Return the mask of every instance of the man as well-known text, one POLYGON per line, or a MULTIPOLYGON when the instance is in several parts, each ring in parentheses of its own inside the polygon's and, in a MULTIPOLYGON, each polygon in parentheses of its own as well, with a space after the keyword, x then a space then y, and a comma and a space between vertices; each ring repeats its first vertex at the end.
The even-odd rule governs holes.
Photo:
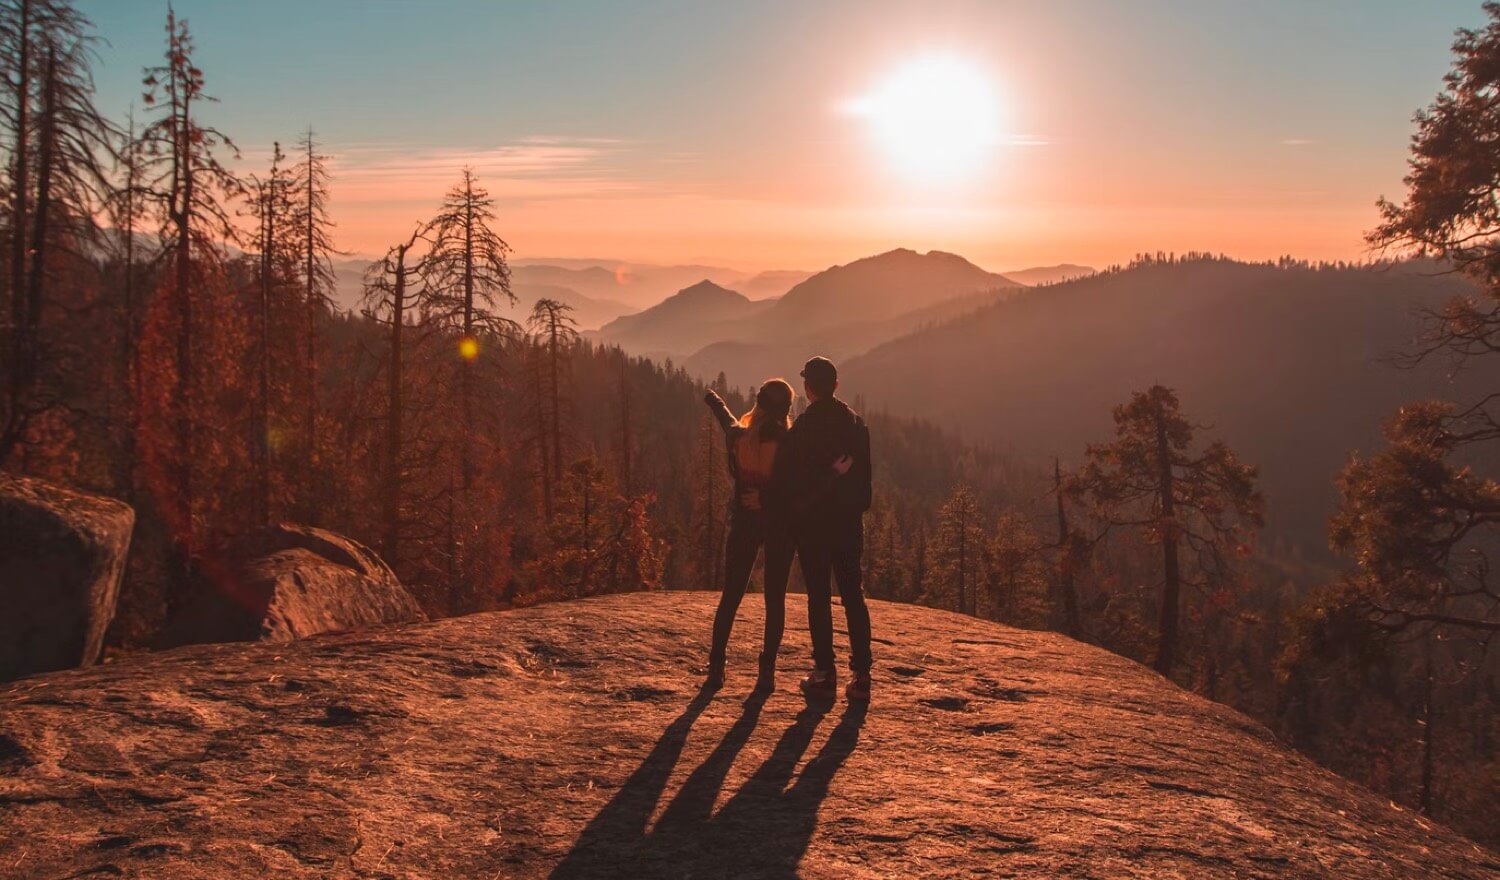
POLYGON ((868 430, 863 420, 835 394, 838 387, 837 368, 827 358, 813 357, 801 372, 809 405, 788 432, 783 443, 784 468, 779 460, 772 488, 786 509, 807 591, 809 626, 813 645, 814 669, 801 684, 808 698, 832 699, 837 693, 831 603, 831 577, 837 579, 849 633, 852 677, 845 694, 852 701, 870 700, 871 624, 861 582, 864 513, 870 506, 872 472, 868 430), (830 481, 826 476, 834 466, 848 472, 830 481))

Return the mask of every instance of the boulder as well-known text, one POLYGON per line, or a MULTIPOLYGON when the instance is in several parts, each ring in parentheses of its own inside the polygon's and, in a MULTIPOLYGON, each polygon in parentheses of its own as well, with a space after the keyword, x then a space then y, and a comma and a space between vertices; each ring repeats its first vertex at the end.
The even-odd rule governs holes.
POLYGON ((291 641, 317 634, 383 624, 415 622, 426 619, 419 605, 388 566, 372 550, 347 537, 317 528, 282 523, 242 540, 225 554, 220 564, 205 565, 203 581, 194 599, 174 614, 161 640, 164 647, 200 643, 246 641, 291 641))
POLYGON ((0 616, 0 681, 30 674, 93 664, 101 654, 105 633, 114 615, 134 524, 134 510, 119 501, 87 494, 36 479, 0 472, 0 597, 5 610, 0 616))

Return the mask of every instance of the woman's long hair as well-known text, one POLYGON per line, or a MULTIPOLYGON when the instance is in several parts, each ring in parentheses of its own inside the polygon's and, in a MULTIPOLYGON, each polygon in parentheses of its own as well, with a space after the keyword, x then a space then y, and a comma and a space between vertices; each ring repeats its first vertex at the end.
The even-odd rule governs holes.
POLYGON ((778 377, 764 382, 757 393, 753 408, 738 420, 741 426, 756 432, 760 439, 769 440, 779 437, 787 431, 791 424, 791 407, 796 396, 790 384, 778 377))

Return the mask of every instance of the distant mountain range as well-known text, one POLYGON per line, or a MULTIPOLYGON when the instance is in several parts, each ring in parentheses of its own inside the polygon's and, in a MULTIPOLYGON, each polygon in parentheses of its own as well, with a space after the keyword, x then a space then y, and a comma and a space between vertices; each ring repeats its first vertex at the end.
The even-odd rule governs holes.
MULTIPOLYGON (((512 261, 512 285, 518 302, 500 310, 504 316, 523 322, 537 300, 546 296, 568 304, 581 331, 599 330, 617 319, 643 313, 704 281, 753 303, 763 303, 796 292, 792 305, 775 313, 775 323, 798 322, 797 335, 847 324, 852 314, 857 324, 879 324, 902 315, 915 314, 946 300, 955 306, 966 296, 1025 284, 1048 283, 1093 272, 1091 268, 1069 264, 1028 269, 1002 275, 985 272, 962 258, 936 251, 926 255, 899 250, 816 273, 802 270, 745 271, 700 264, 663 265, 599 258, 520 258, 512 261), (900 255, 921 258, 902 266, 900 255), (804 282, 821 279, 808 288, 804 282)), ((730 342, 758 345, 764 336, 785 328, 760 326, 750 329, 716 324, 736 321, 752 312, 717 311, 709 299, 698 298, 701 316, 680 304, 598 336, 641 354, 670 355, 681 362, 710 344, 730 342), (657 319, 681 330, 684 336, 651 327, 657 319)), ((359 256, 335 260, 336 301, 341 309, 357 311, 362 297, 363 275, 372 258, 359 256)), ((881 341, 916 325, 900 323, 871 330, 881 341)), ((859 331, 855 350, 869 344, 867 332, 859 331)), ((762 358, 751 357, 746 368, 755 373, 762 358)), ((948 316, 941 311, 924 316, 928 322, 948 316)), ((835 349, 854 351, 834 338, 835 349)))
POLYGON ((747 387, 775 375, 791 374, 812 353, 842 359, 908 332, 1002 298, 1022 288, 1007 277, 985 271, 959 256, 938 251, 921 254, 905 248, 820 271, 800 282, 776 300, 754 299, 708 281, 695 285, 657 307, 604 325, 593 337, 639 354, 672 358, 696 374, 711 377, 722 371, 732 385, 747 387))
POLYGON ((846 394, 862 396, 870 407, 921 417, 1024 455, 1078 461, 1087 443, 1107 439, 1112 433, 1111 408, 1156 382, 1178 390, 1185 412, 1260 468, 1271 536, 1292 540, 1313 558, 1326 558, 1326 521, 1336 502, 1335 478, 1353 450, 1369 453, 1381 447, 1380 426, 1402 403, 1428 398, 1474 400, 1500 385, 1500 364, 1476 361, 1452 378, 1442 358, 1409 371, 1388 365, 1385 356, 1408 347, 1421 326, 1414 310, 1437 305, 1470 288, 1460 276, 1433 276, 1429 266, 1341 269, 1283 268, 1223 261, 1147 265, 1027 291, 954 320, 885 343, 841 366, 846 394))
MULTIPOLYGON (((656 265, 623 261, 559 258, 544 261, 532 259, 515 260, 512 265, 512 287, 518 301, 511 307, 500 309, 503 316, 523 321, 539 298, 554 298, 573 307, 572 316, 582 330, 594 330, 615 319, 658 304, 680 290, 704 279, 733 288, 755 299, 778 297, 813 273, 794 270, 776 270, 756 273, 703 265, 656 265)), ((370 261, 368 256, 335 260, 336 289, 334 298, 341 309, 358 311, 362 294, 363 274, 370 261)))
POLYGON ((738 291, 755 300, 780 296, 813 273, 793 270, 778 270, 756 273, 705 265, 659 265, 617 260, 591 260, 534 258, 517 260, 512 265, 513 277, 519 287, 529 283, 542 283, 571 288, 595 300, 620 302, 634 312, 654 306, 679 291, 704 280, 738 291))

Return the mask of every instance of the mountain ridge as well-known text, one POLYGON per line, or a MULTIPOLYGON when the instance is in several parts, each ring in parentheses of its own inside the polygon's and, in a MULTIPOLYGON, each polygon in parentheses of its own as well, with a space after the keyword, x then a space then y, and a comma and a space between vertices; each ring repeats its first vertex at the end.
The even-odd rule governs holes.
POLYGON ((1034 458, 1077 460, 1085 445, 1111 436, 1110 409, 1155 382, 1177 389, 1185 412, 1261 469, 1269 532, 1295 538, 1306 553, 1326 559, 1324 525, 1336 500, 1335 478, 1352 450, 1368 453, 1381 444, 1379 425, 1404 403, 1426 398, 1474 399, 1500 380, 1500 365, 1478 364, 1452 378, 1435 361, 1414 370, 1396 370, 1383 359, 1407 345, 1420 328, 1414 309, 1435 307, 1470 288, 1462 277, 1425 275, 1418 267, 1366 268, 1284 267, 1216 260, 1138 266, 1028 291, 964 317, 884 343, 841 366, 841 378, 848 393, 1034 458))
POLYGON ((817 272, 776 299, 732 314, 721 311, 689 317, 676 311, 669 320, 650 310, 601 328, 596 338, 639 354, 672 357, 697 375, 710 378, 722 371, 732 386, 747 387, 769 376, 792 374, 811 353, 840 359, 857 354, 881 342, 992 299, 1025 289, 1003 276, 988 272, 957 255, 940 251, 921 252, 900 248, 817 272), (658 322, 664 326, 649 332, 642 329, 658 322), (724 363, 713 362, 720 355, 727 356, 724 363))

